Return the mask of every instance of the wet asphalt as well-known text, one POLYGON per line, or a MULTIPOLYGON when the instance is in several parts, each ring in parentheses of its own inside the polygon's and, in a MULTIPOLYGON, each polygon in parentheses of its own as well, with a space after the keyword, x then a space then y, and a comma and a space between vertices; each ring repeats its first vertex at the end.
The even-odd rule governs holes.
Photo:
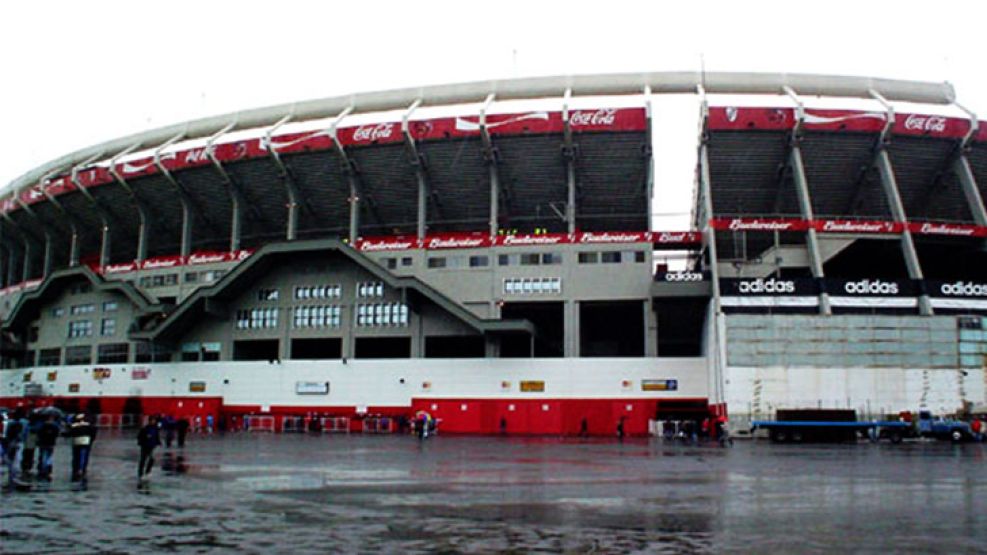
POLYGON ((159 448, 150 481, 138 482, 135 432, 102 432, 96 442, 87 482, 83 489, 69 482, 69 446, 56 448, 54 481, 25 491, 5 492, 0 499, 0 553, 37 553, 577 553, 887 553, 892 552, 987 553, 987 444, 922 443, 834 445, 775 445, 765 441, 739 441, 731 448, 666 443, 658 439, 630 440, 438 436, 421 443, 413 437, 243 434, 193 436, 185 448, 159 448))

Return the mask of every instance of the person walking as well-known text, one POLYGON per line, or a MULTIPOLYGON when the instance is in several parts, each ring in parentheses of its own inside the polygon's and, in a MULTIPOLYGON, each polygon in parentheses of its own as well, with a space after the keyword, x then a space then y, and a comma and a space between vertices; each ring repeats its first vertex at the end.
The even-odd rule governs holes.
POLYGON ((176 423, 177 437, 177 444, 179 448, 183 448, 185 444, 185 440, 190 426, 189 420, 185 417, 181 417, 176 423))
POLYGON ((54 449, 58 436, 61 430, 57 420, 57 416, 50 414, 46 418, 40 427, 37 433, 38 463, 37 472, 38 480, 51 481, 52 465, 52 461, 54 449))
POLYGON ((42 416, 36 412, 33 412, 27 416, 27 430, 21 456, 20 468, 22 477, 26 478, 30 476, 34 466, 36 447, 37 449, 37 434, 43 422, 42 416))
POLYGON ((619 441, 623 441, 625 434, 624 423, 625 417, 621 416, 618 421, 616 430, 616 434, 619 441))
POLYGON ((140 456, 138 470, 138 478, 141 479, 150 474, 154 463, 153 453, 155 448, 161 444, 158 420, 156 416, 151 416, 146 424, 139 432, 137 438, 138 445, 140 446, 140 456))
POLYGON ((89 421, 86 415, 80 413, 75 416, 73 422, 69 428, 67 435, 72 438, 72 472, 71 481, 76 482, 86 480, 89 461, 92 445, 96 436, 96 429, 89 421))
POLYGON ((19 473, 23 446, 27 436, 28 421, 25 417, 23 408, 18 407, 12 414, 5 427, 3 441, 4 462, 8 470, 8 488, 13 489, 19 482, 19 473))
POLYGON ((171 448, 175 438, 176 422, 173 416, 167 415, 161 419, 161 428, 164 433, 164 443, 167 448, 171 448))

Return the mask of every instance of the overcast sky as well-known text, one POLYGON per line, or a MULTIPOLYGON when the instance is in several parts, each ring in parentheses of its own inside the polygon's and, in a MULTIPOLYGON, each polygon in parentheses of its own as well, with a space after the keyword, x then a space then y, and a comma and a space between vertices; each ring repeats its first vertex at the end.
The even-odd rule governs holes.
MULTIPOLYGON (((135 132, 205 116, 297 100, 418 85, 520 76, 633 71, 698 70, 702 58, 708 71, 757 71, 842 74, 953 82, 960 102, 987 116, 987 74, 984 63, 983 26, 987 3, 938 1, 919 10, 907 2, 624 2, 613 0, 598 3, 518 1, 476 2, 356 2, 236 1, 90 2, 0 2, 0 119, 3 123, 0 188, 32 168, 74 150, 135 132)), ((656 98, 656 213, 689 211, 697 120, 696 98, 656 98)), ((679 216, 658 225, 681 227, 686 220, 679 216)))

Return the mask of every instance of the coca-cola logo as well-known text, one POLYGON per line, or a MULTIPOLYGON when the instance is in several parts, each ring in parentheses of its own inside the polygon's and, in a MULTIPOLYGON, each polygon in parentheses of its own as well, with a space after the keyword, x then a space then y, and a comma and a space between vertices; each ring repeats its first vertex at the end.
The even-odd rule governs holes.
POLYGON ((748 281, 741 281, 738 285, 738 291, 743 294, 754 294, 759 293, 776 294, 793 293, 795 290, 795 282, 788 280, 780 280, 772 278, 766 280, 762 278, 748 281))
POLYGON ((386 123, 378 123, 380 124, 361 126, 354 131, 353 138, 354 141, 373 141, 390 138, 393 132, 394 124, 386 123))
POLYGON ((593 111, 574 111, 570 117, 570 125, 575 126, 612 126, 615 122, 617 109, 611 108, 604 108, 593 111))
POLYGON ((484 238, 431 238, 427 244, 427 248, 431 249, 454 248, 470 248, 482 246, 484 242, 484 238))
POLYGON ((580 235, 578 243, 613 243, 636 242, 645 240, 643 233, 592 233, 588 232, 580 235))
POLYGON ((958 282, 941 285, 940 290, 942 294, 948 296, 971 297, 987 297, 987 284, 961 281, 956 281, 958 282))
POLYGON ((739 218, 735 218, 730 220, 728 225, 728 229, 734 231, 782 231, 794 229, 794 223, 789 221, 767 220, 762 220, 754 219, 750 220, 739 218))
POLYGON ((910 114, 906 119, 904 126, 906 130, 914 131, 933 132, 940 133, 945 131, 947 122, 946 117, 938 116, 910 114))
POLYGON ((544 236, 505 236, 501 241, 502 245, 509 246, 543 245, 553 245, 561 243, 565 239, 561 236, 542 235, 544 236))
POLYGON ((189 256, 188 263, 193 265, 196 264, 203 264, 221 262, 226 261, 226 253, 195 253, 189 256))
POLYGON ((194 164, 206 162, 208 159, 207 148, 201 148, 199 149, 190 150, 185 153, 184 160, 185 164, 194 164))
POLYGON ((404 241, 381 241, 365 240, 359 244, 359 250, 364 251, 404 250, 412 248, 416 246, 416 242, 410 240, 404 241))
POLYGON ((845 283, 844 288, 845 292, 852 295, 897 295, 899 292, 899 285, 894 282, 890 282, 879 280, 875 280, 863 279, 865 280, 855 281, 845 283))
POLYGON ((699 272, 669 272, 664 275, 664 280, 670 282, 696 282, 703 281, 703 275, 699 272))

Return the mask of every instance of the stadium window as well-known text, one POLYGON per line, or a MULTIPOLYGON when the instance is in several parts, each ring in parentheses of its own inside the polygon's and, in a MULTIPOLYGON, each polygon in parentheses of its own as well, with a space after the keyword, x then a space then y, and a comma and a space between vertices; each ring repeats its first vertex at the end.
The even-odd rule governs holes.
POLYGON ((510 260, 509 255, 505 254, 501 254, 499 255, 498 256, 498 265, 501 266, 506 266, 510 264, 510 260))
POLYGON ((645 253, 644 251, 634 251, 634 262, 637 263, 644 263, 646 258, 645 253))
POLYGON ((82 294, 91 292, 92 288, 91 283, 77 283, 70 286, 69 293, 72 295, 82 294))
POLYGON ((184 278, 186 283, 194 283, 198 281, 198 273, 196 272, 189 272, 185 274, 184 278))
POLYGON ((64 316, 65 312, 65 308, 63 307, 56 307, 52 309, 50 313, 52 317, 58 318, 64 316))
POLYGON ((118 309, 118 303, 115 301, 107 301, 102 303, 102 308, 103 312, 116 312, 118 309))
POLYGON ((541 258, 540 254, 536 253, 525 253, 520 255, 520 264, 529 266, 532 265, 539 265, 541 258))
POLYGON ((48 349, 43 349, 39 350, 38 355, 37 366, 45 367, 48 366, 57 366, 61 364, 61 348, 50 348, 48 349))
POLYGON ((218 342, 206 342, 201 344, 200 352, 202 361, 220 361, 221 344, 218 342))
POLYGON ((68 337, 71 338, 88 337, 92 336, 93 328, 92 320, 77 320, 69 322, 68 333, 68 337))
POLYGON ((401 260, 401 265, 404 266, 412 266, 413 264, 413 258, 411 257, 402 257, 401 260))
POLYGON ((618 251, 612 251, 610 252, 604 252, 600 253, 602 263, 621 263, 621 253, 618 251))
POLYGON ((380 261, 385 265, 385 267, 392 270, 397 268, 397 258, 393 257, 389 257, 388 258, 384 258, 380 261))
POLYGON ((485 267, 489 266, 489 257, 485 255, 475 255, 469 257, 469 267, 485 267))
POLYGON ((445 257, 429 257, 427 261, 427 267, 435 269, 440 268, 445 268, 447 264, 447 261, 445 257))
POLYGON ((84 346, 78 346, 66 347, 65 352, 65 365, 87 365, 91 363, 91 346, 86 345, 84 346))
POLYGON ((112 318, 108 318, 106 319, 102 319, 101 323, 100 336, 111 336, 115 335, 116 331, 115 324, 116 324, 116 320, 112 318))
POLYGON ((599 262, 599 253, 595 252, 580 252, 578 255, 578 262, 581 264, 595 264, 599 262))
POLYGON ((71 315, 77 315, 90 313, 95 311, 95 305, 91 303, 86 303, 88 304, 75 305, 71 307, 70 312, 71 315))
POLYGON ((257 291, 257 301, 277 301, 279 298, 279 290, 275 288, 263 288, 257 291))
POLYGON ((541 261, 543 265, 557 265, 562 263, 562 257, 561 253, 553 252, 543 253, 542 256, 542 261, 541 261))
POLYGON ((182 343, 181 350, 181 361, 188 362, 198 361, 200 358, 200 344, 197 342, 182 343))
POLYGON ((102 344, 97 347, 97 363, 103 364, 112 363, 126 363, 128 358, 129 350, 129 343, 116 343, 114 344, 102 344))
POLYGON ((135 354, 135 362, 139 363, 158 362, 171 362, 171 352, 164 346, 143 341, 136 343, 135 354))

